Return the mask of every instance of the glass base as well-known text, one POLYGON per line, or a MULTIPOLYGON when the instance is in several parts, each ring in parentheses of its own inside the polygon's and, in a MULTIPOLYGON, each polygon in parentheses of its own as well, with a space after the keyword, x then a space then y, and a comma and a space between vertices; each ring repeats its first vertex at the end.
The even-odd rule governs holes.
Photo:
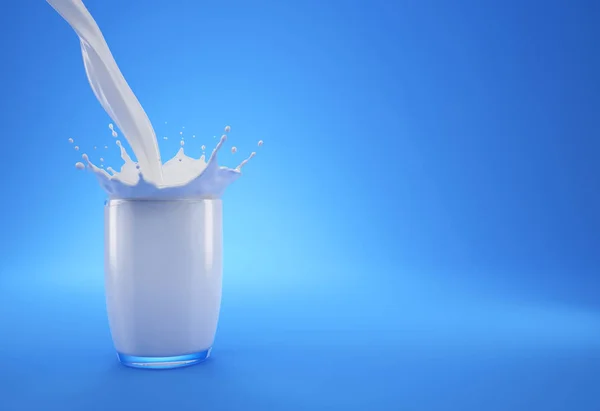
POLYGON ((209 358, 212 348, 200 352, 178 356, 164 357, 148 357, 134 356, 117 353, 118 358, 121 363, 127 367, 149 369, 171 369, 185 367, 197 364, 202 362, 209 358))

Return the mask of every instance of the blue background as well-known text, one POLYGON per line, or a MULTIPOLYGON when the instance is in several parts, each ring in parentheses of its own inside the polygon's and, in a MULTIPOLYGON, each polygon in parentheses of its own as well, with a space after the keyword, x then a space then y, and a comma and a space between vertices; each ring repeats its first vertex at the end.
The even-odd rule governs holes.
POLYGON ((233 167, 263 139, 266 143, 225 195, 225 264, 222 314, 212 359, 203 365, 165 372, 137 371, 120 366, 115 358, 105 313, 103 290, 103 194, 92 175, 73 168, 82 151, 118 167, 118 152, 107 126, 110 121, 87 84, 77 36, 44 0, 5 3, 0 15, 2 160, 0 298, 0 410, 114 410, 118 409, 229 410, 535 410, 596 411, 600 409, 600 121, 599 3, 595 1, 439 0, 166 1, 88 0, 86 4, 100 26, 123 73, 156 127, 164 159, 177 152, 179 132, 184 130, 190 154, 199 155, 201 143, 212 148, 225 125, 233 126, 228 143, 240 149, 219 159, 233 167), (83 149, 77 153, 66 140, 71 137, 83 149))

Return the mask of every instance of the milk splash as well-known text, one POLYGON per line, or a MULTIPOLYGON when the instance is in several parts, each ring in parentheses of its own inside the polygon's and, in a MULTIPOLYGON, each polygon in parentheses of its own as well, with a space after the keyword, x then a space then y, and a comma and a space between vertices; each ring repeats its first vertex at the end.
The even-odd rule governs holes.
MULTIPOLYGON (((219 166, 217 162, 217 153, 224 143, 230 130, 230 126, 225 127, 225 134, 221 137, 207 162, 204 155, 197 159, 186 156, 184 152, 184 141, 175 156, 163 164, 161 158, 155 133, 150 121, 139 102, 122 75, 97 24, 81 0, 46 0, 50 5, 67 21, 79 37, 86 73, 91 87, 100 103, 119 129, 131 147, 138 161, 133 161, 119 140, 117 141, 124 163, 118 173, 110 167, 105 170, 94 165, 85 153, 81 156, 97 177, 101 185, 111 198, 141 198, 146 199, 169 198, 219 198, 227 187, 241 175, 241 169, 256 153, 252 153, 234 169, 219 166)), ((113 137, 118 137, 114 124, 109 125, 113 137)), ((84 164, 80 162, 75 165, 79 169, 83 168, 84 164)))

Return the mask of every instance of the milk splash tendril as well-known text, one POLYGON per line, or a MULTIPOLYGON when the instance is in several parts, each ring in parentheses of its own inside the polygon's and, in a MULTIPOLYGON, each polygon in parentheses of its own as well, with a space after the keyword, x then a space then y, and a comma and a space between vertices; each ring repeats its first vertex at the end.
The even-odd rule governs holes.
MULTIPOLYGON (((241 168, 257 153, 253 152, 234 169, 219 166, 217 162, 217 153, 226 140, 230 127, 225 127, 225 133, 221 138, 207 161, 204 155, 197 159, 185 155, 183 139, 180 148, 174 157, 163 164, 161 158, 155 133, 151 123, 141 105, 123 77, 97 24, 81 0, 46 0, 50 5, 67 21, 79 37, 87 77, 94 94, 127 141, 131 147, 137 159, 137 163, 132 160, 119 140, 117 141, 124 163, 118 173, 109 166, 105 170, 94 165, 85 153, 81 156, 97 177, 102 187, 111 198, 132 199, 205 198, 219 198, 227 187, 241 175, 241 168)), ((113 137, 118 137, 114 124, 109 125, 113 137)), ((76 166, 80 170, 83 165, 80 161, 76 166)))

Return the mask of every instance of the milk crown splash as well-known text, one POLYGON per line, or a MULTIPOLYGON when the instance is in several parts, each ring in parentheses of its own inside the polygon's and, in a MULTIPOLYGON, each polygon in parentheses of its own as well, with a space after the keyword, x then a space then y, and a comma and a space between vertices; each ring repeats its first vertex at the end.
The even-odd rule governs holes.
MULTIPOLYGON (((183 146, 174 158, 162 164, 156 136, 151 123, 139 102, 122 75, 98 26, 81 0, 46 0, 70 25, 79 37, 86 73, 91 87, 102 106, 121 131, 131 147, 137 159, 137 164, 131 159, 122 145, 118 142, 124 163, 120 171, 116 172, 109 167, 108 172, 92 164, 86 154, 82 156, 96 175, 101 185, 112 198, 192 198, 196 197, 209 198, 220 197, 227 186, 239 177, 241 168, 254 156, 254 152, 235 169, 219 166, 217 162, 217 154, 227 137, 225 133, 222 137, 206 163, 204 155, 198 159, 185 156, 183 146)), ((224 131, 229 133, 229 125, 224 131)))

